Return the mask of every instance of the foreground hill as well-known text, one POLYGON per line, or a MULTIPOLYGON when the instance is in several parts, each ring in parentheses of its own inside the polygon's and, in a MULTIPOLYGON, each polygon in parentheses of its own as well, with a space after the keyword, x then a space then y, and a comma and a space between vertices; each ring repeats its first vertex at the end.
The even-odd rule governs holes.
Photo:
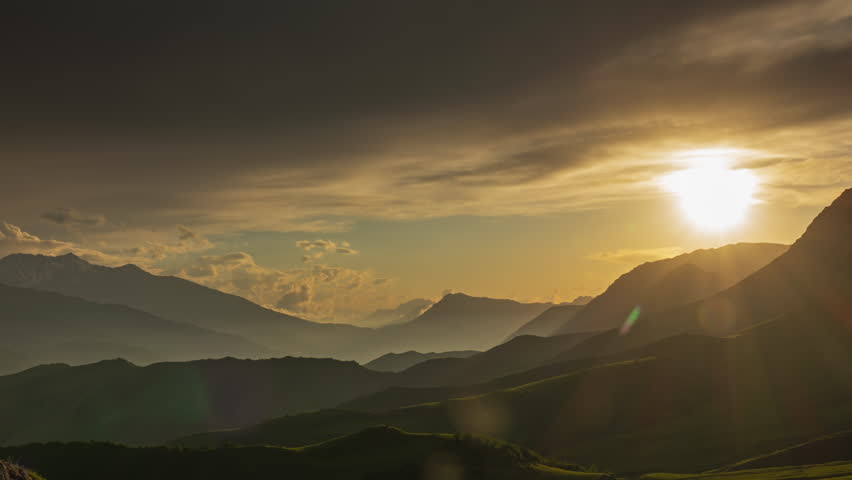
POLYGON ((766 265, 786 251, 788 246, 776 244, 762 243, 757 244, 739 243, 715 249, 699 250, 668 259, 645 263, 618 278, 605 292, 592 300, 577 315, 569 315, 566 311, 563 325, 554 332, 558 334, 619 328, 633 309, 639 305, 645 315, 663 311, 704 298, 730 287, 766 265))
POLYGON ((372 330, 346 325, 314 323, 267 309, 240 297, 217 291, 177 277, 153 275, 133 265, 113 268, 91 264, 72 254, 55 257, 40 255, 14 254, 0 260, 0 284, 45 290, 100 303, 125 305, 146 312, 164 319, 192 324, 200 327, 241 336, 264 346, 278 354, 325 357, 341 351, 369 335, 372 330))
POLYGON ((104 361, 83 366, 47 365, 0 378, 0 443, 5 445, 36 441, 106 440, 139 444, 160 442, 196 431, 244 426, 289 413, 331 407, 349 399, 382 389, 392 383, 395 374, 371 371, 355 363, 326 359, 288 358, 264 360, 239 360, 228 358, 177 363, 157 363, 142 368, 122 360, 104 361))
POLYGON ((838 425, 852 425, 852 385, 847 381, 852 371, 852 337, 844 320, 824 311, 811 311, 788 315, 725 339, 687 335, 670 338, 635 352, 636 360, 600 365, 512 389, 378 413, 339 411, 276 419, 247 429, 198 435, 183 440, 192 445, 275 443, 292 446, 316 442, 322 435, 336 436, 377 424, 388 424, 421 431, 476 432, 500 437, 555 456, 564 456, 582 464, 593 464, 621 472, 666 471, 698 471, 729 463, 836 430, 838 425))
POLYGON ((270 354, 265 348, 239 337, 206 330, 196 326, 167 320, 122 305, 106 305, 53 293, 24 288, 10 287, 0 284, 0 331, 0 374, 11 373, 36 364, 60 362, 76 364, 93 362, 106 358, 124 357, 140 363, 170 360, 184 360, 226 356, 254 356, 270 354))
POLYGON ((823 210, 788 251, 738 284, 705 299, 659 313, 642 314, 635 326, 625 335, 615 329, 586 340, 562 356, 560 360, 607 354, 632 348, 674 334, 688 332, 723 335, 786 315, 812 311, 840 318, 847 318, 852 309, 852 236, 852 189, 846 191, 828 207, 823 210))
POLYGON ((410 351, 401 353, 388 353, 363 365, 371 370, 382 371, 399 372, 407 369, 415 365, 429 360, 447 358, 466 358, 481 352, 469 350, 463 351, 437 352, 422 353, 414 351, 410 351))
POLYGON ((524 480, 561 478, 581 480, 597 480, 601 475, 580 472, 576 466, 545 458, 527 449, 482 437, 407 433, 394 428, 377 427, 320 444, 298 449, 267 447, 250 447, 203 450, 156 448, 130 448, 107 444, 39 444, 20 447, 0 448, 0 456, 10 456, 36 468, 52 479, 113 480, 117 479, 208 480, 265 480, 270 478, 395 480, 400 479, 489 479, 524 480))

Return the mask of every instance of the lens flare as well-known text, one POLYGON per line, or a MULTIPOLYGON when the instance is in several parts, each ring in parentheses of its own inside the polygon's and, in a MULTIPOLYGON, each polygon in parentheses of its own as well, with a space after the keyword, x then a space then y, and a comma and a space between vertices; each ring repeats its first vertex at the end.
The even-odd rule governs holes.
POLYGON ((627 334, 632 328, 639 318, 641 314, 641 307, 637 305, 630 313, 622 326, 620 330, 620 334, 623 335, 627 334))

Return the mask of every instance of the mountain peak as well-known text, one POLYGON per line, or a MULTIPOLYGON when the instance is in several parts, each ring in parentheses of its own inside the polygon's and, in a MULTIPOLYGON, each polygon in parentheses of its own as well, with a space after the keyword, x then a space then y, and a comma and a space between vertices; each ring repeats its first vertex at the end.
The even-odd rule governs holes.
POLYGON ((852 236, 852 189, 847 189, 815 218, 802 236, 793 246, 791 250, 799 253, 806 252, 810 255, 817 257, 832 258, 838 260, 852 260, 852 250, 850 240, 852 236))
POLYGON ((118 270, 127 272, 140 273, 149 273, 137 265, 135 264, 130 263, 116 268, 118 270))
POLYGON ((60 272, 64 274, 88 271, 96 267, 73 253, 66 254, 59 256, 53 256, 37 254, 26 254, 20 253, 10 255, 0 260, 0 264, 4 268, 0 269, 0 281, 9 285, 28 287, 53 278, 60 272))

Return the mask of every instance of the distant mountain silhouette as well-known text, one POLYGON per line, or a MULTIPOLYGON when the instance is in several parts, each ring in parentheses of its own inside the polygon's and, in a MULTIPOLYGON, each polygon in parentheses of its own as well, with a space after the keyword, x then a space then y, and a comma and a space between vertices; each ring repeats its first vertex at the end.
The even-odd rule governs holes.
MULTIPOLYGON (((161 318, 196 325, 203 328, 240 336, 261 345, 278 356, 285 355, 340 358, 367 361, 389 352, 410 350, 421 351, 485 350, 501 342, 511 332, 546 309, 551 304, 525 304, 507 300, 470 297, 462 294, 448 295, 416 318, 405 323, 372 329, 343 324, 315 323, 264 308, 240 297, 211 289, 177 277, 153 275, 133 265, 114 268, 93 265, 72 254, 55 257, 41 255, 13 254, 0 260, 0 284, 50 291, 95 302, 125 305, 161 318)), ((415 301, 406 308, 422 307, 424 303, 415 301)))
POLYGON ((474 297, 459 293, 447 295, 417 318, 405 324, 389 326, 376 330, 369 344, 365 344, 359 355, 372 354, 371 359, 390 351, 433 351, 486 350, 500 343, 513 331, 551 306, 545 303, 521 303, 511 300, 474 297))
POLYGON ((467 350, 463 351, 435 352, 423 353, 414 351, 410 351, 401 353, 388 353, 363 365, 367 368, 378 371, 400 372, 420 363, 424 362, 428 360, 444 358, 466 358, 481 352, 476 351, 467 350))
POLYGON ((0 331, 0 373, 10 373, 42 363, 64 362, 77 364, 93 362, 106 358, 124 357, 140 363, 169 360, 184 360, 228 356, 269 356, 269 350, 240 337, 211 331, 192 325, 166 320, 126 306, 101 304, 50 292, 0 285, 0 331))
POLYGON ((394 374, 368 370, 355 363, 328 359, 288 358, 264 360, 241 360, 227 358, 177 363, 156 363, 142 368, 123 360, 109 360, 81 366, 54 365, 43 366, 0 378, 0 444, 17 444, 35 441, 105 440, 132 443, 162 442, 191 432, 251 425, 262 420, 290 413, 330 407, 352 398, 384 388, 393 383, 394 374))
POLYGON ((348 325, 314 323, 264 308, 240 297, 214 290, 177 277, 153 275, 133 265, 115 268, 93 265, 72 254, 55 257, 39 255, 14 254, 0 260, 0 284, 51 291, 96 302, 125 305, 165 319, 188 323, 209 329, 241 336, 264 346, 280 355, 329 356, 344 352, 354 343, 366 340, 372 331, 348 325))
POLYGON ((710 296, 735 284, 768 264, 787 250, 788 246, 764 243, 754 244, 740 243, 713 249, 699 250, 668 259, 645 263, 618 278, 605 292, 594 299, 578 314, 566 317, 565 323, 554 333, 558 334, 609 329, 621 327, 632 310, 638 306, 644 315, 655 313, 710 296))
MULTIPOLYGON (((14 457, 38 469, 50 478, 62 479, 111 480, 185 480, 189 479, 224 480, 262 480, 282 478, 321 480, 328 479, 389 480, 422 479, 429 480, 484 479, 529 480, 567 478, 578 480, 598 480, 602 475, 584 473, 575 465, 547 458, 525 448, 488 438, 442 434, 422 434, 408 433, 392 427, 376 426, 357 433, 300 449, 286 449, 263 446, 209 450, 205 449, 130 448, 116 445, 93 443, 60 444, 56 443, 0 448, 0 455, 14 457)), ((26 477, 12 477, 18 480, 26 477)))
POLYGON ((848 316, 852 309, 852 242, 847 242, 852 236, 852 189, 846 191, 828 207, 819 214, 799 240, 782 255, 739 283, 710 297, 675 308, 642 316, 627 335, 612 330, 586 340, 560 358, 566 359, 605 354, 624 350, 675 334, 685 332, 724 335, 792 313, 811 310, 827 311, 838 317, 848 316))
POLYGON ((379 327, 405 323, 415 319, 430 307, 435 302, 425 299, 412 299, 392 309, 380 309, 375 311, 356 322, 359 326, 370 327, 379 327))
POLYGON ((508 340, 524 335, 547 336, 553 335, 565 324, 579 313, 584 307, 584 305, 565 304, 553 306, 525 324, 509 336, 508 340))

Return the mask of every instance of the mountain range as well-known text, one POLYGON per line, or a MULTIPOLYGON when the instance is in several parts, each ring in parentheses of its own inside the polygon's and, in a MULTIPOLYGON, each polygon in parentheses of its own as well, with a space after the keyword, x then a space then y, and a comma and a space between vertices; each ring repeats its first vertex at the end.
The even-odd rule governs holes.
POLYGON ((240 337, 208 330, 194 325, 167 320, 126 306, 96 303, 55 293, 25 288, 11 287, 0 284, 0 310, 3 314, 0 342, 0 373, 10 373, 35 364, 60 362, 88 363, 108 358, 123 357, 136 362, 147 363, 166 360, 179 361, 226 356, 249 357, 271 354, 270 350, 240 337))
MULTIPOLYGON (((0 378, 0 445, 45 440, 105 440, 145 444, 175 439, 175 445, 215 447, 230 444, 301 447, 383 425, 419 432, 489 435, 553 456, 620 472, 695 471, 726 465, 852 426, 852 325, 849 314, 852 310, 852 189, 826 208, 791 247, 766 244, 738 244, 642 265, 622 277, 562 326, 571 329, 606 327, 546 337, 523 335, 500 342, 552 306, 449 294, 413 321, 375 330, 367 350, 390 344, 451 344, 469 337, 485 345, 482 352, 466 358, 430 359, 399 372, 377 372, 351 362, 329 359, 211 360, 157 363, 142 368, 118 359, 80 366, 45 365, 0 378)), ((22 295, 21 311, 36 303, 61 301, 138 312, 129 307, 105 305, 28 288, 6 287, 10 303, 22 295), (49 300, 27 300, 27 295, 50 296, 49 300)))
POLYGON ((621 327, 633 309, 638 306, 645 315, 663 311, 704 298, 728 288, 762 268, 785 252, 789 247, 784 245, 767 243, 738 243, 714 249, 699 250, 672 258, 644 263, 620 277, 608 287, 606 291, 592 300, 580 311, 576 313, 566 309, 564 324, 556 330, 556 334, 608 329, 621 327))
POLYGON ((56 257, 37 255, 16 254, 0 259, 0 284, 48 291, 100 303, 124 305, 164 319, 195 325, 202 328, 243 337, 265 348, 252 356, 267 356, 269 351, 279 355, 329 356, 334 352, 346 351, 348 346, 369 335, 371 330, 348 325, 314 323, 261 307, 243 298, 217 291, 177 277, 153 275, 132 264, 115 268, 93 265, 73 254, 56 257))
POLYGON ((547 308, 550 304, 526 304, 505 300, 472 297, 461 294, 449 294, 433 305, 428 301, 412 301, 400 307, 410 316, 420 312, 413 320, 376 329, 344 324, 315 323, 262 307, 240 297, 211 289, 177 277, 153 275, 133 265, 113 268, 91 264, 73 254, 54 257, 42 255, 14 254, 0 260, 0 306, 6 313, 0 321, 9 334, 0 342, 0 372, 10 372, 40 363, 59 362, 76 364, 108 358, 123 357, 138 363, 232 356, 243 358, 263 358, 278 356, 332 357, 366 362, 391 351, 410 350, 425 351, 484 350, 500 343, 509 333, 547 308), (50 338, 26 333, 35 326, 32 315, 40 315, 41 321, 64 326, 59 337, 78 344, 80 348, 55 344, 53 349, 43 348, 50 338), (121 334, 120 322, 130 322, 131 311, 137 323, 146 315, 151 332, 121 334), (187 341, 186 336, 164 337, 166 324, 172 325, 172 332, 193 327, 198 334, 197 341, 187 341), (109 334, 93 323, 95 318, 105 319, 109 314, 116 317, 109 334), (98 309, 101 313, 77 325, 84 304, 90 313, 98 309), (218 347, 210 349, 202 346, 213 337, 220 338, 218 347), (185 345, 182 353, 167 345, 185 345), (488 334, 472 335, 475 331, 488 331, 488 334))

